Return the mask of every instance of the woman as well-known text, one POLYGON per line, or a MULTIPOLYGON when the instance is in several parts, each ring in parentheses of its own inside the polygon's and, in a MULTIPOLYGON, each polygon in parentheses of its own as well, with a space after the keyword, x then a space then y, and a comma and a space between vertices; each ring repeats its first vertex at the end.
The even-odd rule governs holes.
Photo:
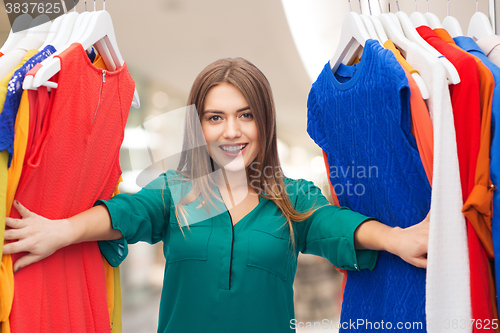
POLYGON ((6 224, 13 229, 5 231, 5 240, 20 240, 4 246, 4 253, 29 252, 14 264, 15 270, 42 259, 65 245, 86 241, 98 241, 103 254, 114 267, 127 256, 127 244, 142 240, 151 243, 163 240, 166 264, 160 308, 158 332, 293 332, 291 321, 294 317, 293 298, 293 281, 296 269, 298 252, 320 255, 331 261, 336 267, 354 270, 375 268, 378 250, 389 251, 416 266, 426 268, 428 220, 406 229, 388 227, 375 219, 331 205, 312 182, 287 178, 282 174, 277 151, 276 118, 270 86, 264 75, 251 62, 238 58, 218 60, 203 70, 195 80, 189 98, 188 109, 182 155, 177 171, 169 170, 134 195, 121 194, 107 201, 98 201, 94 207, 71 218, 60 220, 48 220, 15 203, 23 218, 19 220, 7 218, 6 224))

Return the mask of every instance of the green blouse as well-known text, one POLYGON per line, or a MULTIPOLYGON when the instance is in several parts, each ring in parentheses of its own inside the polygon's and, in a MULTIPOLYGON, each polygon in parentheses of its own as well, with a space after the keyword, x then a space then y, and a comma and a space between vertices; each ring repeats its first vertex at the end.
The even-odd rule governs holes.
MULTIPOLYGON (((326 258, 336 267, 351 270, 374 269, 379 251, 365 250, 355 250, 353 234, 357 227, 369 218, 346 208, 331 205, 312 182, 300 179, 285 178, 285 190, 296 210, 303 212, 313 207, 320 207, 306 220, 294 223, 295 251, 291 251, 289 228, 277 205, 264 197, 259 197, 259 204, 233 227, 230 215, 222 201, 214 200, 208 215, 198 200, 184 207, 194 222, 180 228, 173 208, 180 198, 179 192, 185 194, 190 189, 175 180, 166 180, 179 177, 175 171, 169 170, 134 195, 120 194, 107 201, 99 201, 95 204, 105 204, 109 211, 114 229, 121 231, 123 238, 119 240, 99 242, 100 249, 110 264, 116 267, 124 260, 128 252, 127 244, 143 241, 153 244, 162 240, 166 262, 159 314, 158 332, 203 332, 207 333, 234 332, 244 333, 249 332, 295 332, 290 320, 294 319, 293 284, 296 271, 298 252, 317 255, 326 258)), ((213 190, 221 198, 219 190, 214 185, 213 190)))

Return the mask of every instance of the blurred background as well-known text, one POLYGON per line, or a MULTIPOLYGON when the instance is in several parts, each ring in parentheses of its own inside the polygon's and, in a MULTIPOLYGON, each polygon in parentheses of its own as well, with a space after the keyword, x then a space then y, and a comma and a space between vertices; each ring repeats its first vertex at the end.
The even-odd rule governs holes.
MULTIPOLYGON (((331 201, 326 171, 321 151, 306 133, 307 99, 310 87, 325 64, 334 55, 341 32, 342 21, 350 10, 369 14, 370 9, 375 13, 398 10, 396 3, 385 0, 369 1, 327 0, 151 0, 145 1, 107 0, 104 7, 111 15, 119 48, 135 81, 141 104, 140 109, 130 109, 121 155, 123 179, 119 189, 124 193, 135 193, 143 185, 166 169, 175 168, 181 150, 184 110, 191 85, 197 74, 211 62, 224 57, 242 57, 248 59, 264 72, 271 84, 276 104, 280 159, 286 176, 293 178, 304 178, 315 182, 331 201)), ((159 300, 163 277, 164 261, 161 245, 141 244, 131 245, 128 257, 121 266, 123 305, 123 333, 156 332, 159 300)), ((294 286, 296 318, 298 322, 312 322, 327 319, 338 321, 341 307, 341 276, 330 263, 319 257, 300 255, 299 264, 294 286)), ((417 0, 400 0, 399 9, 410 15, 415 9, 421 12, 431 11, 441 20, 449 14, 457 18, 466 34, 470 19, 476 9, 488 15, 493 9, 492 0, 417 0)), ((10 25, 2 3, 0 7, 0 46, 8 37, 10 25)), ((85 11, 85 1, 80 1, 76 7, 77 12, 85 11)), ((96 0, 97 10, 103 9, 103 0, 96 0)), ((94 1, 87 1, 87 8, 93 11, 94 1)), ((297 332, 314 332, 300 328, 297 332)), ((321 328, 321 332, 337 331, 321 328)))

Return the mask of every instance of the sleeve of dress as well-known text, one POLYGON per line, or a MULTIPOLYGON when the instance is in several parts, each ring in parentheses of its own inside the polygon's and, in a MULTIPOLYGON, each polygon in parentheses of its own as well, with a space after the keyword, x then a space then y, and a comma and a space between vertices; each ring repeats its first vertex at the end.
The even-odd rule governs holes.
POLYGON ((118 230, 122 233, 123 237, 119 240, 103 241, 98 242, 101 252, 112 267, 116 267, 125 259, 128 253, 128 244, 132 244, 140 241, 144 241, 152 244, 156 243, 164 238, 168 224, 170 207, 170 192, 166 183, 166 175, 162 174, 134 195, 123 194, 119 194, 106 201, 98 200, 93 206, 102 204, 106 206, 110 215, 113 229, 118 230))
POLYGON ((352 211, 348 208, 331 205, 321 192, 321 190, 310 181, 301 179, 297 181, 297 185, 291 187, 296 190, 296 195, 290 197, 296 201, 292 203, 299 212, 307 212, 311 207, 318 208, 308 219, 295 223, 295 229, 297 233, 298 247, 299 251, 305 254, 314 254, 325 258, 331 262, 335 267, 349 270, 374 269, 378 255, 378 251, 374 250, 356 250, 354 246, 354 232, 360 224, 370 219, 377 220, 352 211))

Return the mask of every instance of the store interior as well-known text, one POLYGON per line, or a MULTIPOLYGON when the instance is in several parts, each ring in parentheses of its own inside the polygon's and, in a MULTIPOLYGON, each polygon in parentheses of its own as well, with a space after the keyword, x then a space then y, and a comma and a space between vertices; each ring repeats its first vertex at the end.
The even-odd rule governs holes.
MULTIPOLYGON (((107 0, 104 7, 111 15, 119 48, 134 80, 140 99, 140 108, 130 108, 120 159, 123 172, 123 183, 119 186, 122 193, 134 193, 164 170, 176 167, 182 143, 183 117, 191 85, 197 74, 206 66, 217 59, 229 57, 242 57, 254 63, 267 77, 272 87, 276 106, 280 161, 287 177, 311 180, 320 187, 327 198, 331 199, 322 152, 306 132, 307 100, 310 88, 325 64, 334 55, 341 33, 342 22, 350 10, 367 14, 401 10, 410 15, 413 11, 432 12, 441 20, 450 15, 456 17, 466 35, 470 19, 477 9, 489 16, 490 5, 488 0, 406 0, 396 1, 342 0, 254 0, 250 1, 218 0, 207 1, 185 0, 152 0, 141 2, 129 0, 107 0)), ((164 266, 162 246, 143 243, 132 245, 128 256, 121 268, 123 311, 123 333, 155 332, 164 266)), ((324 259, 301 254, 295 283, 296 317, 298 321, 338 320, 341 306, 341 275, 324 259)), ((0 46, 10 33, 10 24, 3 3, 0 6, 0 46)), ((79 1, 75 8, 77 12, 94 9, 94 1, 79 1)), ((96 10, 103 10, 103 0, 95 1, 96 10)))

